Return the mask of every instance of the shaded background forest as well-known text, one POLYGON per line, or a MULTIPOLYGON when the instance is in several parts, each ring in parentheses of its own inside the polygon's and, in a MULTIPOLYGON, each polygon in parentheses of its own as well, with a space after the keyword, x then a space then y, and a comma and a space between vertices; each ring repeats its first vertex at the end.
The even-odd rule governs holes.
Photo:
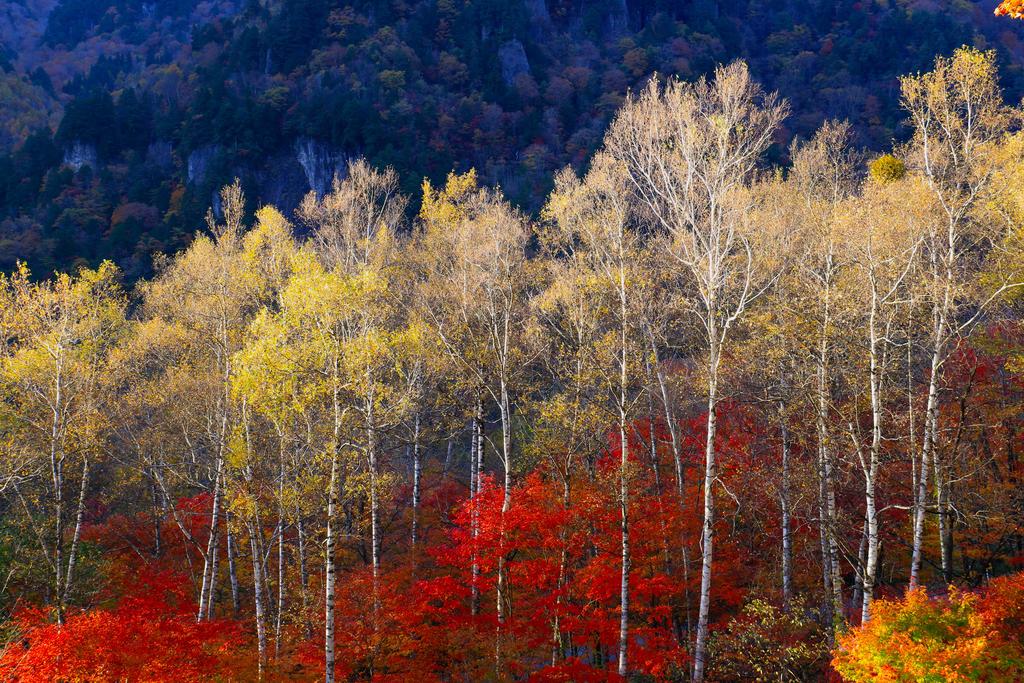
POLYGON ((827 117, 851 120, 858 145, 879 151, 908 136, 898 104, 898 75, 928 69, 934 56, 966 44, 997 50, 1007 99, 1015 102, 1023 91, 1021 25, 993 17, 991 3, 822 0, 716 2, 712 0, 361 0, 343 5, 325 0, 155 0, 12 0, 0 8, 0 269, 9 271, 20 257, 39 275, 113 258, 131 280, 151 274, 153 253, 177 251, 189 242, 221 185, 238 175, 253 206, 272 203, 288 213, 311 187, 322 193, 350 158, 364 156, 377 167, 394 166, 410 196, 424 176, 439 182, 448 171, 475 168, 485 184, 500 185, 513 203, 534 212, 549 189, 554 171, 568 163, 580 168, 592 154, 625 93, 642 85, 653 71, 693 79, 738 56, 746 59, 758 81, 789 99, 795 112, 785 123, 769 156, 783 162, 790 138, 810 135, 827 117))

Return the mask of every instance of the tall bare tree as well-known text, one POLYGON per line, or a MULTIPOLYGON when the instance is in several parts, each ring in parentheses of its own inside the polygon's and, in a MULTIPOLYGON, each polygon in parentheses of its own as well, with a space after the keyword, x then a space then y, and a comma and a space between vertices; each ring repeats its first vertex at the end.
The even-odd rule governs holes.
POLYGON ((995 293, 974 301, 967 290, 983 254, 999 236, 1000 225, 977 220, 979 206, 990 197, 998 166, 994 161, 995 145, 1005 136, 1018 113, 1004 104, 998 81, 994 53, 962 48, 951 57, 937 57, 933 71, 901 79, 903 104, 914 126, 914 138, 907 151, 914 170, 922 175, 940 207, 940 217, 928 227, 922 249, 928 281, 924 297, 931 323, 926 343, 928 356, 926 403, 915 497, 910 586, 919 585, 929 478, 933 469, 942 567, 945 581, 952 579, 952 524, 946 472, 937 448, 939 387, 943 367, 957 338, 976 323, 982 310, 1004 290, 1018 284, 1014 275, 1000 283, 995 293))
POLYGON ((672 253, 694 293, 694 312, 704 330, 706 345, 707 406, 701 588, 693 673, 694 682, 701 683, 705 673, 713 559, 715 514, 714 493, 717 477, 715 439, 719 371, 723 348, 732 328, 766 284, 743 221, 751 196, 747 190, 758 163, 789 107, 774 94, 767 94, 753 81, 745 64, 738 62, 717 69, 712 80, 702 79, 690 85, 673 79, 663 85, 653 81, 639 96, 628 100, 614 121, 604 142, 609 153, 626 165, 634 194, 655 224, 672 236, 672 253))

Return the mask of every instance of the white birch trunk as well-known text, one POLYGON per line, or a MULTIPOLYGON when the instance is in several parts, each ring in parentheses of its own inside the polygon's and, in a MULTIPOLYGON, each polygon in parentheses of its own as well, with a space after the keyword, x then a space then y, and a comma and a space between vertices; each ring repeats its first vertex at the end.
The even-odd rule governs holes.
MULTIPOLYGON (((792 596, 792 561, 793 555, 790 513, 790 478, 791 474, 789 437, 784 414, 780 418, 781 422, 780 426, 782 454, 782 483, 780 495, 782 548, 782 583, 783 603, 786 609, 789 609, 792 596)), ((780 414, 784 406, 780 405, 780 414)))
POLYGON ((619 261, 620 329, 620 368, 618 405, 619 411, 620 462, 619 486, 621 533, 620 620, 619 633, 618 675, 624 677, 628 674, 628 647, 630 587, 629 576, 631 565, 629 530, 628 485, 629 445, 626 431, 627 429, 628 371, 626 322, 627 310, 623 256, 620 248, 619 261))
MULTIPOLYGON (((708 393, 706 430, 705 467, 703 499, 702 559, 701 582, 697 631, 694 652, 694 666, 693 679, 694 683, 703 683, 705 672, 710 604, 710 595, 712 574, 715 512, 713 490, 716 477, 715 447, 718 361, 719 345, 713 312, 708 319, 710 346, 708 393)), ((709 306, 710 312, 715 310, 709 306)))

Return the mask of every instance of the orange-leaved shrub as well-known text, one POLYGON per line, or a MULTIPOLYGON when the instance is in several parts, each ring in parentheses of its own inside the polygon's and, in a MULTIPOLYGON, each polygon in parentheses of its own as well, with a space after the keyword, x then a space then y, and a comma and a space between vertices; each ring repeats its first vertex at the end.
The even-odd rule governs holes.
POLYGON ((977 593, 951 589, 948 598, 930 598, 923 589, 911 590, 900 600, 878 600, 873 604, 871 621, 839 638, 833 666, 844 678, 852 682, 901 683, 939 683, 1015 681, 1024 680, 1024 572, 993 580, 987 588, 977 593))

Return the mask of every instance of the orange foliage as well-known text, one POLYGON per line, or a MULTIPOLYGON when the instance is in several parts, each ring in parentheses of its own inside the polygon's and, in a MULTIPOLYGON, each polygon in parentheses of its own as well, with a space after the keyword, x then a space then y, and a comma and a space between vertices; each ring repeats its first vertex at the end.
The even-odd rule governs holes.
POLYGON ((1003 0, 994 12, 998 16, 1009 16, 1016 19, 1024 18, 1024 0, 1003 0))
POLYGON ((994 580, 980 595, 952 589, 948 599, 930 599, 922 588, 909 592, 900 600, 880 600, 874 603, 872 621, 840 638, 833 666, 848 680, 853 682, 868 681, 895 683, 923 681, 947 682, 974 681, 1007 681, 1024 679, 1024 574, 1016 574, 994 580))

